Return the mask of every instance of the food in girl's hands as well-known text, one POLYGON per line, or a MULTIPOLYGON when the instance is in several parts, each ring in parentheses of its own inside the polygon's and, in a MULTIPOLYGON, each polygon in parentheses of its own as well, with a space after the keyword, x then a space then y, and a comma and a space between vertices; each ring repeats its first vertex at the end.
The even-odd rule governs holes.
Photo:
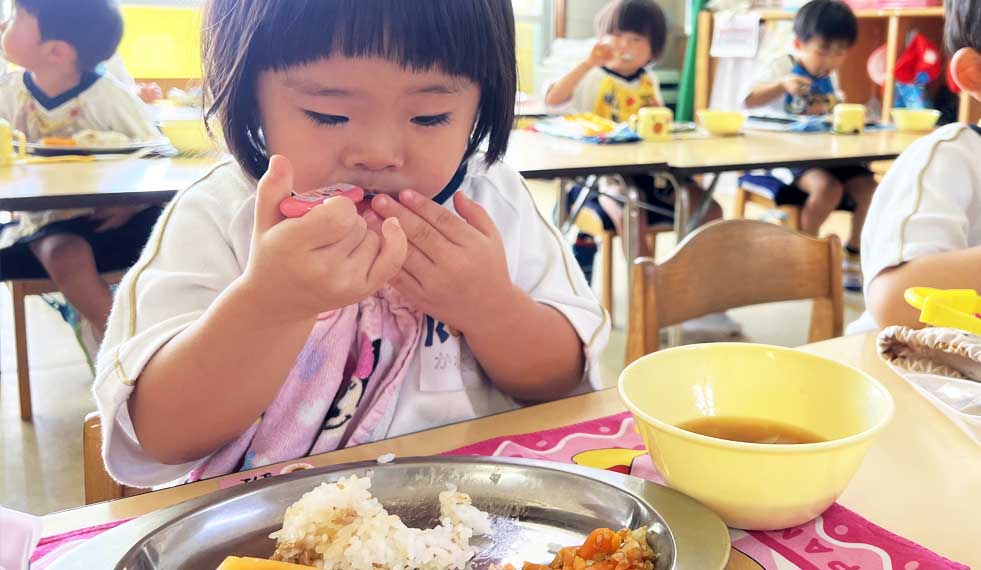
POLYGON ((292 193, 290 197, 285 198, 280 204, 280 210, 283 215, 290 218, 301 217, 318 205, 322 204, 326 200, 333 197, 340 196, 350 199, 356 203, 360 203, 364 198, 369 198, 374 195, 354 185, 340 183, 303 193, 292 193))
POLYGON ((409 528, 398 516, 389 514, 382 505, 369 491, 371 479, 352 476, 334 483, 325 483, 309 492, 287 509, 282 529, 269 536, 278 541, 273 560, 301 564, 332 570, 462 570, 476 553, 470 545, 471 537, 490 533, 490 522, 487 514, 472 506, 469 495, 457 492, 453 487, 439 494, 440 524, 432 529, 409 528))

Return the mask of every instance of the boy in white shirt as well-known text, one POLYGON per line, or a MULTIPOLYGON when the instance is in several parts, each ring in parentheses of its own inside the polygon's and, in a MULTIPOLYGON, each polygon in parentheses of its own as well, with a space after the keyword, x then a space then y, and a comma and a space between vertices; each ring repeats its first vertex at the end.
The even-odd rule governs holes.
MULTIPOLYGON (((981 289, 981 161, 981 129, 977 125, 951 124, 919 140, 900 156, 876 192, 862 238, 867 313, 848 330, 854 332, 892 325, 902 325, 919 328, 918 312, 904 302, 904 292, 908 287, 923 286, 945 289, 981 289)), ((973 97, 981 101, 981 0, 952 0, 946 4, 945 39, 949 51, 955 54, 951 66, 956 83, 973 97)))
MULTIPOLYGON (((151 139, 160 137, 136 94, 111 77, 100 74, 96 69, 113 55, 122 36, 123 20, 114 0, 16 0, 13 18, 1 24, 3 57, 24 69, 0 77, 0 115, 34 142, 47 137, 67 138, 83 130, 112 131, 133 139, 151 139)), ((101 339, 113 297, 99 274, 100 267, 118 269, 136 260, 160 208, 117 207, 17 213, 18 223, 5 227, 0 236, 0 275, 3 279, 30 277, 39 272, 38 263, 85 320, 93 326, 88 331, 89 346, 101 339)))
MULTIPOLYGON (((812 0, 800 9, 794 21, 796 55, 783 55, 760 69, 753 86, 743 100, 747 109, 763 109, 773 115, 824 115, 830 113, 835 105, 845 100, 839 85, 836 71, 844 62, 848 51, 857 39, 857 20, 850 7, 841 0, 812 0)), ((851 233, 845 247, 845 287, 850 290, 861 290, 860 251, 862 229, 876 184, 873 174, 867 167, 859 165, 833 168, 805 168, 794 171, 794 185, 809 195, 801 210, 801 231, 815 236, 831 213, 848 197, 854 204, 851 233)))

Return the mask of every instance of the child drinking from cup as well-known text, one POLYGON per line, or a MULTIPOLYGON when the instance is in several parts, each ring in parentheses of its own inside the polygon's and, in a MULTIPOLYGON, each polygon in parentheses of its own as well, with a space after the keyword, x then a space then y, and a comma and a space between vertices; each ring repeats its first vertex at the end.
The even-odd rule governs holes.
MULTIPOLYGON (((546 93, 545 104, 560 112, 590 112, 620 123, 630 120, 643 108, 664 106, 657 77, 649 67, 663 52, 667 36, 666 18, 660 7, 652 0, 617 0, 607 5, 596 17, 596 30, 600 40, 593 48, 588 58, 552 85, 546 93)), ((600 182, 603 192, 618 195, 626 193, 623 181, 637 187, 643 201, 669 211, 674 209, 674 193, 672 187, 658 188, 654 177, 647 175, 634 175, 625 177, 603 177, 600 182)), ((638 223, 640 255, 650 255, 650 248, 644 237, 650 224, 674 222, 671 216, 647 211, 647 216, 641 216, 638 223)), ((618 201, 602 195, 599 201, 603 210, 617 230, 622 235, 623 209, 618 201)), ((705 197, 705 192, 692 179, 682 181, 691 194, 693 211, 705 197)), ((721 218, 721 208, 713 202, 706 219, 721 218)))

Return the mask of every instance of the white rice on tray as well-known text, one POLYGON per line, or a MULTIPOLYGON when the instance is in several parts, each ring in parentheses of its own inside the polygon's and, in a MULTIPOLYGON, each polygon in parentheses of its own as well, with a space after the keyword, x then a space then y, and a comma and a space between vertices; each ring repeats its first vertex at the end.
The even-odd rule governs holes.
POLYGON ((489 534, 491 529, 488 515, 472 505, 469 495, 457 492, 453 485, 439 495, 440 525, 432 529, 408 528, 397 515, 390 515, 370 492, 371 481, 369 477, 359 478, 353 475, 334 483, 324 483, 309 492, 287 509, 282 529, 269 536, 277 540, 277 548, 272 559, 308 565, 329 570, 462 570, 476 553, 469 543, 473 536, 489 534))

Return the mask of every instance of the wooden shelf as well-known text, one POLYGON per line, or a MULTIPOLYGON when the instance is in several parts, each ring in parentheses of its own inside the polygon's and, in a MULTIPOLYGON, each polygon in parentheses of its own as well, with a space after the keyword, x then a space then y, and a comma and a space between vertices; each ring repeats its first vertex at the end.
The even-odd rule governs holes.
MULTIPOLYGON (((859 39, 849 59, 853 64, 840 70, 839 77, 846 92, 852 94, 852 99, 863 101, 868 99, 870 82, 867 78, 864 61, 873 50, 884 44, 888 55, 886 70, 886 86, 874 89, 882 98, 883 121, 889 123, 894 102, 895 66, 901 47, 901 38, 911 29, 917 28, 936 44, 942 44, 944 7, 925 8, 893 8, 856 10, 860 28, 859 39), (919 19, 936 19, 928 22, 919 19)), ((714 14, 708 10, 699 13, 695 95, 695 110, 701 110, 708 106, 715 67, 714 59, 709 55, 714 14)), ((763 22, 775 22, 793 20, 795 12, 776 10, 760 10, 759 14, 763 22)), ((977 115, 976 106, 972 106, 968 95, 962 93, 958 119, 963 122, 971 122, 977 115)))
MULTIPOLYGON (((931 7, 929 8, 903 8, 881 9, 864 9, 855 11, 856 17, 860 19, 882 19, 889 18, 894 16, 906 18, 915 17, 944 17, 944 7, 931 7)), ((791 20, 795 17, 795 12, 772 10, 759 11, 761 20, 791 20)))

